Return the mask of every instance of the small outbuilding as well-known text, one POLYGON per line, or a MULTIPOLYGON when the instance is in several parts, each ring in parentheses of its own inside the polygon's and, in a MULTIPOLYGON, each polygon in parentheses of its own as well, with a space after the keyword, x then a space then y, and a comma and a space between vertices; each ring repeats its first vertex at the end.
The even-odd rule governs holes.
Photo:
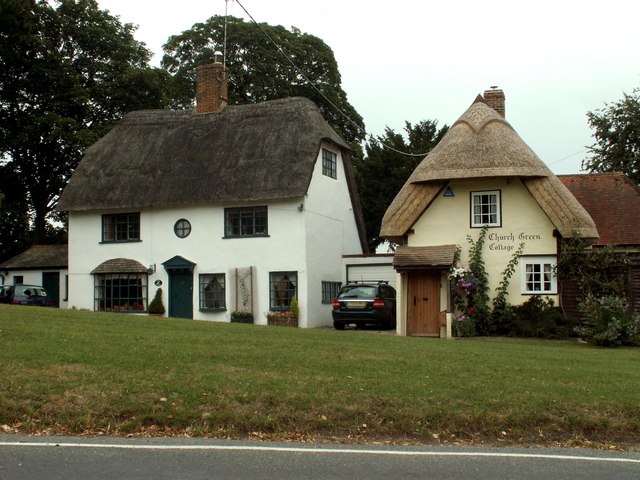
POLYGON ((54 306, 58 307, 67 308, 68 298, 68 245, 34 245, 27 250, 5 261, 0 264, 0 279, 2 284, 12 284, 23 283, 43 286, 47 291, 53 302, 54 306))

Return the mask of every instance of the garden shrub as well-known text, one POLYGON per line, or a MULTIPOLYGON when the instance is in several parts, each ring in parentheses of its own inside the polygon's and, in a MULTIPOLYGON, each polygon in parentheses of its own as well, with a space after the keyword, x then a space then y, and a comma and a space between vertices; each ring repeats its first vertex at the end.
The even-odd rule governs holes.
POLYGON ((502 323, 508 330, 507 334, 511 336, 526 337, 549 338, 561 338, 568 337, 572 333, 568 322, 566 318, 559 307, 556 307, 550 298, 534 295, 528 299, 525 303, 511 308, 512 312, 508 319, 508 323, 502 323))
POLYGON ((577 333, 586 341, 595 345, 612 347, 637 344, 640 333, 640 314, 629 314, 627 304, 621 296, 604 296, 599 298, 589 295, 579 305, 582 316, 583 324, 576 328, 577 333))

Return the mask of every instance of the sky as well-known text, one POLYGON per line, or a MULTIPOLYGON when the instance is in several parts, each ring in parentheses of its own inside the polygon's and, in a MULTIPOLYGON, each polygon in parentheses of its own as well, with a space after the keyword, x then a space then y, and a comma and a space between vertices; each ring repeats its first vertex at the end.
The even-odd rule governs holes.
MULTIPOLYGON (((506 118, 519 135, 556 174, 580 173, 582 160, 588 156, 587 148, 595 142, 585 114, 616 102, 640 85, 640 38, 636 21, 640 16, 640 2, 633 0, 538 0, 534 2, 495 0, 488 2, 469 0, 446 1, 410 0, 383 1, 379 0, 239 0, 256 21, 290 28, 294 26, 323 40, 334 52, 348 100, 363 118, 368 132, 375 136, 383 134, 386 126, 400 132, 407 121, 438 120, 440 126, 455 122, 480 93, 495 85, 504 91, 506 99, 506 118)), ((227 14, 249 20, 237 0, 182 0, 175 2, 152 0, 97 0, 100 8, 108 10, 123 22, 138 25, 135 37, 154 53, 153 64, 159 66, 165 41, 214 15, 227 14)))

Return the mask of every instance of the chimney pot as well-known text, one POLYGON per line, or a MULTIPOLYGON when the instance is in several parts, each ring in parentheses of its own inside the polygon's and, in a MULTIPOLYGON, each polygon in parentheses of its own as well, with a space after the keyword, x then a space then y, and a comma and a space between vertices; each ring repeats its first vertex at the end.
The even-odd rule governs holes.
POLYGON ((197 83, 196 88, 196 113, 211 113, 218 112, 228 104, 228 94, 227 73, 222 63, 218 62, 197 67, 196 72, 197 83))
POLYGON ((503 91, 496 86, 490 86, 491 90, 485 90, 483 96, 488 106, 492 108, 503 117, 505 117, 505 96, 503 91))

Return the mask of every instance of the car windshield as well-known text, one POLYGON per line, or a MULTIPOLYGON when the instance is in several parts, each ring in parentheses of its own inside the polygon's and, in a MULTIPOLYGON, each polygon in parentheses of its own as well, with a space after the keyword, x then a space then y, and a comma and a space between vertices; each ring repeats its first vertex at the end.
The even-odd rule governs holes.
POLYGON ((372 299, 376 298, 377 292, 377 287, 360 285, 361 286, 346 286, 343 291, 338 298, 341 299, 357 298, 358 299, 372 299))

